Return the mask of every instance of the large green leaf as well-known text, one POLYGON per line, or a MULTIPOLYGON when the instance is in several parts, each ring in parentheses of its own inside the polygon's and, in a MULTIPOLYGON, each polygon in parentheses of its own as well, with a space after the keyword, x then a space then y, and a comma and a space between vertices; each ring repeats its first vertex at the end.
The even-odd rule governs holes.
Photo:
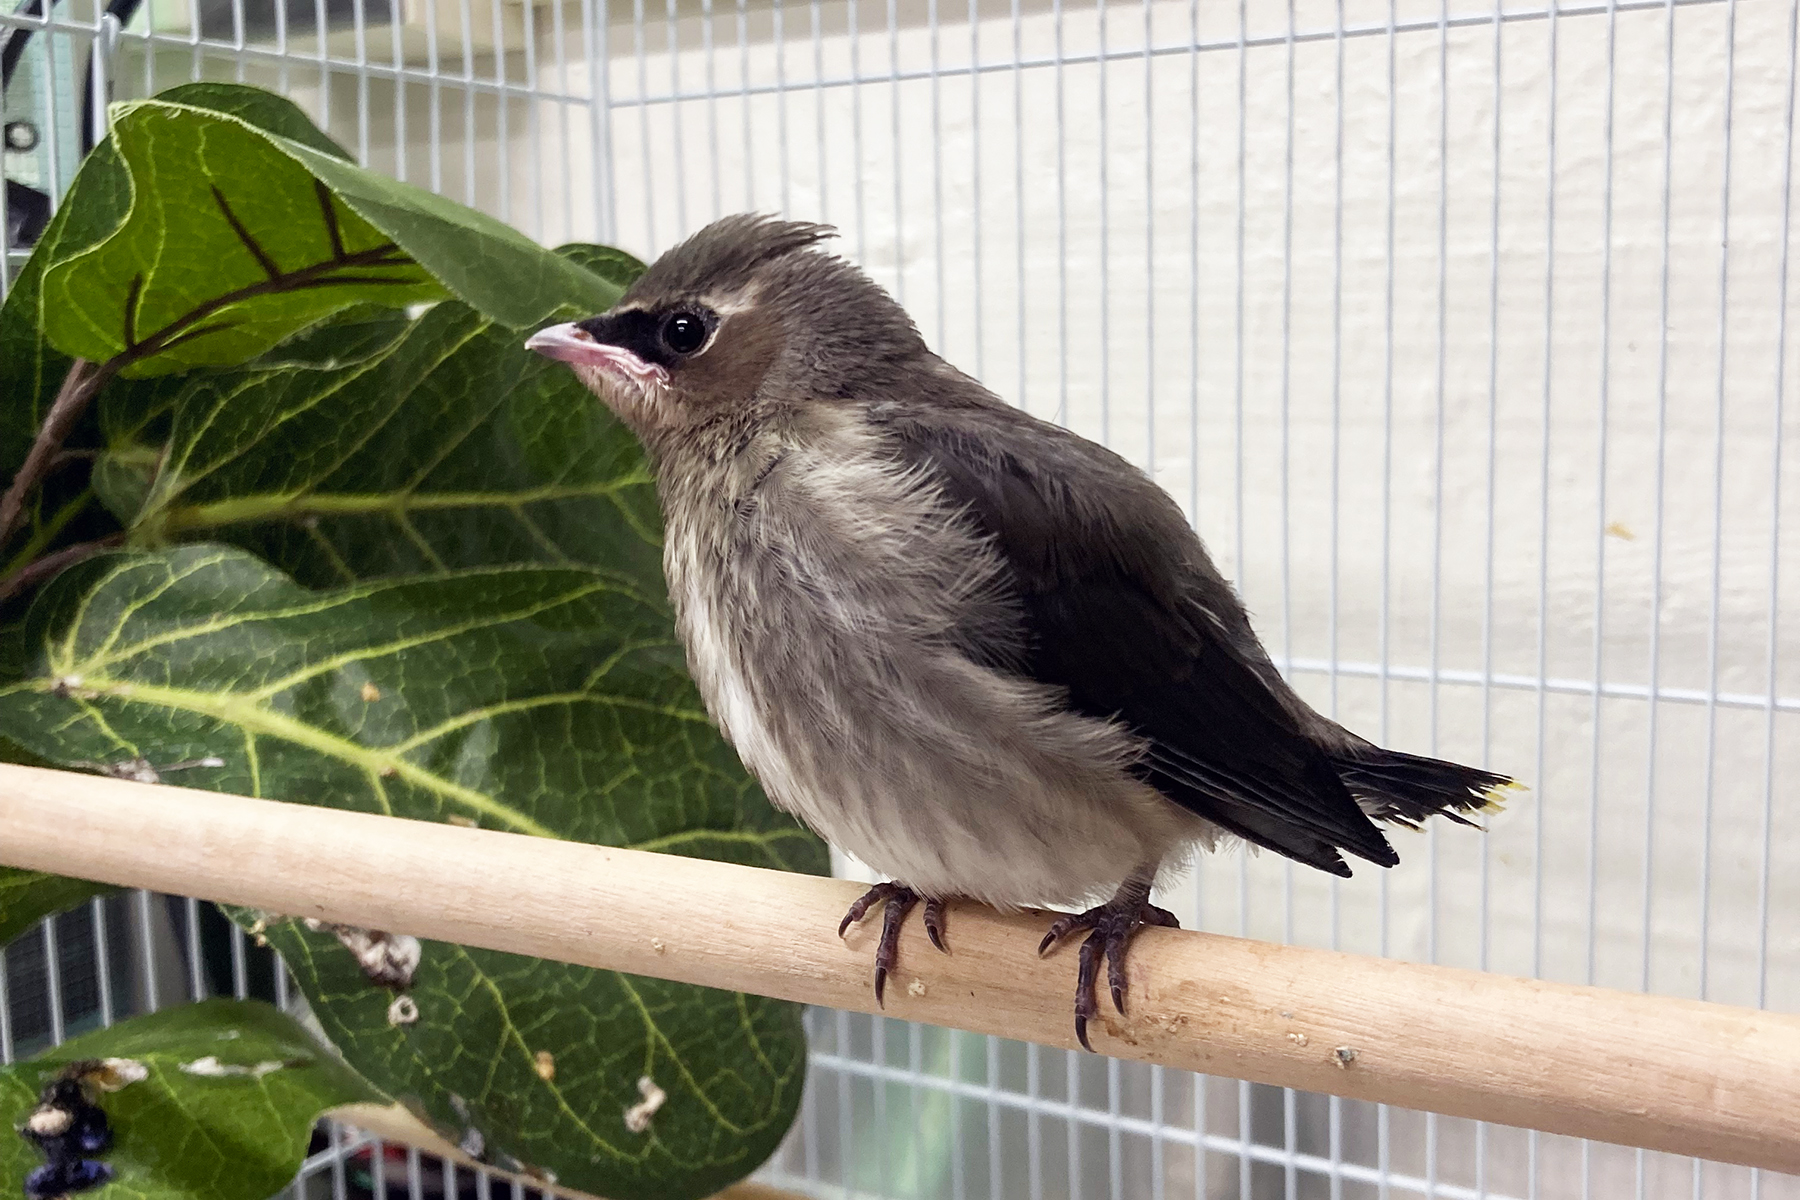
MULTIPOLYGON (((381 1094, 317 1044, 290 1018, 263 1004, 232 1000, 212 1000, 146 1015, 66 1042, 49 1055, 0 1069, 0 1120, 17 1125, 37 1103, 40 1089, 72 1063, 115 1057, 142 1067, 143 1076, 97 1098, 114 1137, 110 1150, 97 1157, 114 1171, 113 1183, 93 1195, 102 1200, 261 1200, 289 1183, 302 1162, 313 1125, 321 1112, 344 1104, 383 1101, 381 1094)), ((43 1160, 22 1138, 0 1136, 0 1195, 20 1196, 25 1175, 43 1160)))
POLYGON ((553 1174, 561 1183, 621 1199, 709 1196, 752 1171, 779 1141, 798 1102, 805 1070, 804 1035, 797 1007, 777 1001, 439 943, 425 942, 415 985, 418 1021, 397 1026, 389 1020, 389 995, 371 987, 333 936, 283 922, 266 933, 300 979, 332 1041, 353 1051, 358 1069, 396 1097, 422 1107, 448 1140, 468 1146, 467 1129, 476 1128, 486 1157, 510 1169, 521 1163, 553 1174), (632 1133, 624 1114, 643 1099, 637 1082, 646 1077, 666 1094, 645 1133, 632 1133), (420 1095, 421 1079, 446 1085, 420 1095))
POLYGON ((123 359, 125 375, 159 374, 195 366, 244 362, 295 331, 353 303, 374 299, 398 306, 442 296, 442 288, 383 232, 347 208, 294 155, 303 152, 352 172, 340 159, 268 133, 235 116, 155 99, 117 108, 111 137, 131 186, 130 205, 121 223, 96 244, 47 261, 42 281, 43 330, 49 341, 64 353, 98 362, 123 359))
MULTIPOLYGON (((36 601, 26 624, 28 679, 0 690, 0 725, 26 747, 57 762, 223 757, 224 768, 194 771, 184 782, 260 795, 792 869, 824 870, 820 843, 769 807, 707 721, 682 667, 665 600, 639 578, 597 569, 526 567, 445 572, 430 578, 365 582, 327 592, 307 591, 250 554, 216 545, 94 559, 63 574, 36 601)), ((413 990, 422 1016, 414 1026, 387 1024, 387 996, 358 983, 347 951, 289 930, 282 943, 327 1029, 350 1059, 396 1094, 412 1097, 447 1130, 472 1123, 492 1150, 553 1171, 569 1185, 616 1196, 697 1196, 747 1172, 774 1148, 796 1109, 804 1061, 804 1037, 791 1006, 498 955, 432 946, 413 990), (629 1133, 621 1117, 640 1073, 654 1078, 670 1098, 646 1134, 629 1133), (553 1086, 517 1086, 541 1049, 558 1059, 553 1086)))
MULTIPOLYGON (((132 205, 132 180, 110 137, 88 155, 57 211, 0 307, 0 479, 9 479, 23 461, 35 433, 72 361, 43 338, 42 277, 47 263, 64 259, 104 238, 124 220, 132 205)), ((165 100, 226 113, 327 154, 348 157, 289 100, 259 89, 227 83, 190 83, 162 93, 165 100)), ((56 477, 43 504, 36 496, 30 510, 33 519, 19 537, 36 554, 81 531, 46 527, 39 512, 77 514, 71 509, 81 495, 79 486, 56 477)), ((0 559, 0 574, 10 565, 0 559)))
POLYGON ((110 137, 130 195, 121 218, 114 196, 110 232, 86 245, 64 237, 43 258, 40 305, 42 330, 59 352, 96 361, 117 360, 127 376, 153 375, 197 366, 240 364, 324 316, 365 300, 398 306, 451 293, 503 324, 522 328, 563 312, 597 312, 615 300, 620 289, 482 213, 352 165, 320 137, 285 137, 258 126, 262 107, 245 102, 229 113, 216 95, 191 93, 117 105, 110 137))
POLYGON ((253 549, 307 583, 325 585, 361 578, 515 562, 600 565, 627 573, 647 592, 660 592, 660 518, 650 477, 636 440, 564 369, 522 349, 520 336, 458 303, 444 303, 411 322, 391 312, 362 313, 294 339, 244 371, 191 376, 169 404, 171 421, 166 443, 115 450, 120 466, 108 470, 128 480, 129 463, 160 465, 158 474, 131 525, 139 542, 214 536, 253 549))

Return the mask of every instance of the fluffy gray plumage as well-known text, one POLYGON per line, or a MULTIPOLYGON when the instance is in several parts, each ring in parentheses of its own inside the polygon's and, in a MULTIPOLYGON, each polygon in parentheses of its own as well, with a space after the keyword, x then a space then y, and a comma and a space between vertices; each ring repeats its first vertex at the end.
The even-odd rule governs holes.
MULTIPOLYGON (((1149 883, 1229 835, 1346 876, 1342 851, 1388 866, 1397 858, 1376 825, 1480 809, 1508 780, 1486 772, 1383 750, 1311 710, 1281 679, 1255 637, 1244 608, 1173 501, 1137 469, 1105 448, 1014 409, 930 352, 902 308, 854 267, 816 248, 828 228, 742 215, 717 222, 661 257, 607 315, 541 332, 528 344, 565 361, 638 434, 652 457, 666 522, 665 569, 691 668, 711 713, 775 803, 901 885, 865 899, 889 901, 877 972, 878 993, 906 907, 923 896, 934 942, 942 935, 941 900, 962 896, 1005 908, 1115 898, 1058 929, 1092 928, 1122 1008, 1124 947, 1139 924, 1174 922, 1147 902, 1149 883)), ((1084 1044, 1099 953, 1086 953, 1078 987, 1077 1028, 1084 1044)))

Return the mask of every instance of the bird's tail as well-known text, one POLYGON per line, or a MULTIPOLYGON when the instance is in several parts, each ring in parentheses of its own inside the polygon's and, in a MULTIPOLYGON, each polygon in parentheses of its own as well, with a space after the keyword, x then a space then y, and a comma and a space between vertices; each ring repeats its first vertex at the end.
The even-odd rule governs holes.
POLYGON ((1332 764, 1364 812, 1373 819, 1415 828, 1436 813, 1462 824, 1475 825, 1465 814, 1499 810, 1507 793, 1524 787, 1505 775, 1441 760, 1368 746, 1330 756, 1332 764))

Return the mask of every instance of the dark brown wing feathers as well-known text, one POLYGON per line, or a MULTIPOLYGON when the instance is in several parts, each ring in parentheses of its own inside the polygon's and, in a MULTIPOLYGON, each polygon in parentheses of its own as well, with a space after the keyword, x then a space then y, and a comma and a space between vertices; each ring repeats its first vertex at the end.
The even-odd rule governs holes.
MULTIPOLYGON (((1338 875, 1350 874, 1339 849, 1385 866, 1398 857, 1353 798, 1324 752, 1302 733, 1292 715, 1225 632, 1234 625, 1248 637, 1248 622, 1227 584, 1189 560, 1205 554, 1171 502, 1118 456, 1010 409, 975 403, 921 412, 877 407, 905 462, 929 473, 997 546, 1010 568, 1023 630, 1007 668, 1066 689, 1071 707, 1090 716, 1121 719, 1148 743, 1137 773, 1171 800, 1257 845, 1338 875)), ((987 646, 971 644, 971 657, 995 663, 987 646)))

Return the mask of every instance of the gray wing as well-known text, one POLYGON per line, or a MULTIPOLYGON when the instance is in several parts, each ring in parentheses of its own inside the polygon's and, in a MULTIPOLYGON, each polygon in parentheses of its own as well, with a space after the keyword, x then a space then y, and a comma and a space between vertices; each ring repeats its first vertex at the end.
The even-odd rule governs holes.
POLYGON ((1350 875, 1340 849, 1384 866, 1398 861, 1394 851, 1266 677, 1246 614, 1171 500, 1125 460, 1060 428, 994 402, 913 410, 877 405, 873 413, 907 463, 930 474, 999 550, 1009 567, 1021 628, 998 644, 991 629, 964 631, 970 657, 1066 690, 1070 707, 1088 716, 1122 721, 1148 745, 1135 771, 1170 800, 1255 844, 1336 875, 1350 875))

